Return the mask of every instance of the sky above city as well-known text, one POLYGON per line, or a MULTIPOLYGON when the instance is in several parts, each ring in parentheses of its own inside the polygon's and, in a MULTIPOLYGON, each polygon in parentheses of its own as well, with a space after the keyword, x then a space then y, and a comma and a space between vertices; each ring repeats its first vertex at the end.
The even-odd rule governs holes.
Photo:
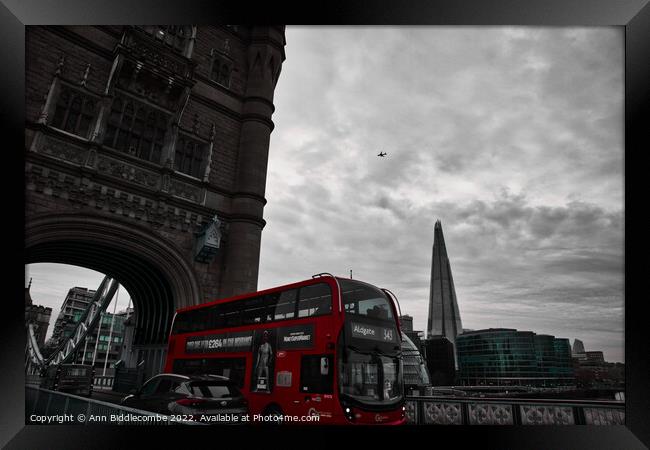
MULTIPOLYGON (((400 300, 402 312, 413 316, 415 329, 426 330, 434 223, 441 219, 464 329, 505 327, 582 340, 587 350, 602 350, 609 361, 624 361, 624 213, 623 32, 621 28, 455 27, 286 27, 286 58, 275 93, 275 129, 271 135, 264 216, 267 224, 263 232, 258 287, 262 289, 300 280, 321 272, 353 277, 392 290, 400 300)), ((68 289, 73 286, 98 287, 102 275, 82 275, 81 269, 49 264, 30 265, 27 276, 33 276, 32 298, 57 312, 68 289)), ((128 295, 119 294, 125 308, 128 295)))

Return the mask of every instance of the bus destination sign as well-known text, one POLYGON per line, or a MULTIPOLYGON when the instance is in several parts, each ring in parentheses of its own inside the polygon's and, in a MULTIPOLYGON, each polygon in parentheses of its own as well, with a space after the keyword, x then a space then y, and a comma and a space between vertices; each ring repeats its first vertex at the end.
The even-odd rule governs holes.
POLYGON ((365 339, 386 342, 396 342, 396 329, 385 327, 356 322, 350 322, 351 336, 355 338, 365 339))
POLYGON ((246 351, 251 351, 253 340, 253 331, 248 332, 236 332, 199 336, 189 337, 186 342, 186 352, 191 353, 231 352, 246 351))

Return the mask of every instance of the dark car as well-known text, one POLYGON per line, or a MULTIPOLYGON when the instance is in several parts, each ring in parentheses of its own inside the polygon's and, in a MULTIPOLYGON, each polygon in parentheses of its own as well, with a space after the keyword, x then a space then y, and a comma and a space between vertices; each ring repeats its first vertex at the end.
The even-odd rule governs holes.
POLYGON ((41 388, 63 392, 86 397, 90 397, 93 391, 94 369, 93 365, 71 364, 61 364, 57 365, 52 365, 47 368, 42 375, 41 388))
POLYGON ((235 383, 225 377, 214 375, 194 375, 163 374, 152 377, 141 388, 122 399, 121 405, 166 415, 177 415, 184 420, 188 419, 199 422, 224 424, 241 423, 248 412, 248 403, 235 383))

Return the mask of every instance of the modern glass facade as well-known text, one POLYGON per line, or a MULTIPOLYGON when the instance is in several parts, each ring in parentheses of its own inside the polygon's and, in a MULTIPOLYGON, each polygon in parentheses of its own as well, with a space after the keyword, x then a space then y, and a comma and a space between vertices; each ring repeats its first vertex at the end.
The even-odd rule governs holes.
POLYGON ((574 383, 570 353, 570 347, 567 339, 559 339, 549 335, 538 335, 529 331, 520 331, 513 329, 489 329, 463 333, 457 337, 456 348, 459 365, 459 377, 462 385, 520 385, 543 386, 569 385, 574 383))
POLYGON ((438 336, 445 336, 450 342, 454 343, 457 335, 463 331, 450 264, 443 234, 441 222, 437 220, 434 226, 434 243, 432 253, 432 261, 430 287, 429 309, 427 327, 427 337, 438 336))
POLYGON ((412 389, 419 389, 431 385, 428 371, 423 358, 417 347, 405 333, 402 333, 402 342, 401 342, 404 384, 407 392, 412 389))

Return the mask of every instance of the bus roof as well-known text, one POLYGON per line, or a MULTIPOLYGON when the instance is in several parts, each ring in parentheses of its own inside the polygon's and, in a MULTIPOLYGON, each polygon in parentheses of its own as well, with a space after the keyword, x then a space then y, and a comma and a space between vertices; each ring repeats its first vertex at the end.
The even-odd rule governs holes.
POLYGON ((277 292, 324 282, 331 284, 333 280, 341 277, 329 276, 316 276, 316 275, 310 279, 305 280, 289 284, 266 289, 259 291, 255 291, 235 296, 215 300, 203 303, 198 305, 194 305, 177 309, 177 312, 183 312, 196 309, 199 309, 217 304, 240 300, 245 298, 277 292))

